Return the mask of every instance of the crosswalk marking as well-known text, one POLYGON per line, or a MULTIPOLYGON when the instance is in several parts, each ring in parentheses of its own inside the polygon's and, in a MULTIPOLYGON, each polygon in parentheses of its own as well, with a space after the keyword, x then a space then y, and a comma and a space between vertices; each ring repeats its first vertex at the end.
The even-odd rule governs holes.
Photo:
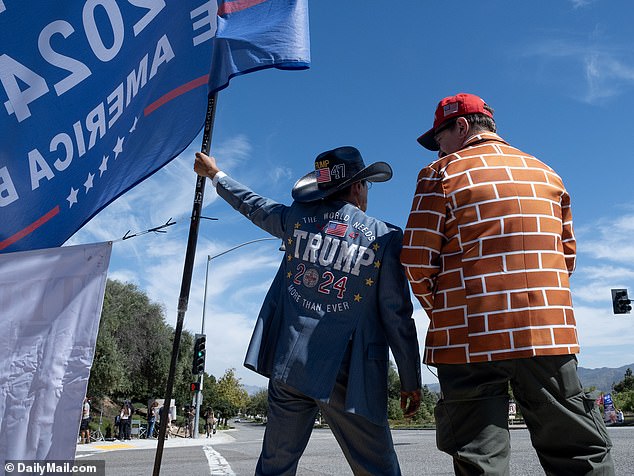
POLYGON ((229 464, 218 452, 214 450, 212 446, 204 446, 203 449, 206 456, 209 462, 209 466, 211 471, 211 476, 235 476, 235 474, 231 468, 229 464))

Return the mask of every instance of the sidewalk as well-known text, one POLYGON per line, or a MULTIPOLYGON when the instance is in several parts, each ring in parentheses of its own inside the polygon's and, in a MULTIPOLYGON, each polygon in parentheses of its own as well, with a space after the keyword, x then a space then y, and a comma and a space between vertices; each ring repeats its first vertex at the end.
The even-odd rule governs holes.
MULTIPOLYGON (((152 449, 157 447, 158 439, 134 439, 123 441, 118 440, 95 442, 87 444, 78 444, 76 447, 76 456, 87 453, 92 454, 107 451, 113 451, 139 449, 152 449)), ((219 431, 210 438, 201 435, 198 439, 178 437, 172 437, 165 440, 165 448, 193 446, 204 446, 235 442, 235 438, 231 434, 235 429, 224 430, 219 431)))

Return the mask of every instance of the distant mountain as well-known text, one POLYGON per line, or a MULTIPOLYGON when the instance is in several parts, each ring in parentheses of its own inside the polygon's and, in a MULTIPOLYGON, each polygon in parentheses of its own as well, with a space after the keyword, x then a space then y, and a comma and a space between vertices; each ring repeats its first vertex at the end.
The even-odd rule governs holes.
POLYGON ((440 393, 440 384, 438 383, 433 383, 429 384, 425 384, 431 392, 440 393))
MULTIPOLYGON (((604 368, 591 369, 578 367, 578 372, 583 388, 587 390, 594 386, 597 391, 605 393, 611 392, 613 384, 620 382, 624 377, 626 370, 629 368, 634 371, 634 363, 617 368, 604 368)), ((261 390, 266 390, 265 387, 242 385, 250 396, 261 390)), ((430 391, 440 393, 440 387, 439 383, 431 383, 426 385, 430 391)))
MULTIPOLYGON (((600 392, 607 393, 612 391, 612 385, 623 380, 626 370, 629 368, 634 371, 634 363, 617 368, 605 368, 607 367, 592 369, 578 367, 578 372, 583 388, 587 390, 593 387, 600 392)), ((427 385, 430 391, 440 393, 440 387, 438 383, 432 383, 427 385)))
POLYGON ((249 396, 253 396, 254 395, 260 391, 268 389, 265 387, 256 386, 250 385, 245 385, 243 384, 242 386, 246 391, 249 396))
POLYGON ((578 373, 584 389, 588 389, 591 387, 595 387, 598 391, 606 393, 610 392, 612 389, 612 385, 623 380, 625 373, 628 368, 634 370, 634 363, 617 368, 606 368, 588 369, 581 367, 578 368, 578 373))

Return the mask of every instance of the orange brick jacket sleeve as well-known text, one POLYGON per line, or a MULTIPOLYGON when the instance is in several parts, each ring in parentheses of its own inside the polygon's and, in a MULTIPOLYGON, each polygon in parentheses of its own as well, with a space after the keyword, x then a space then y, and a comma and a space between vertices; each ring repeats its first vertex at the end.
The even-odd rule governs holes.
POLYGON ((445 203, 446 199, 443 191, 441 175, 430 165, 421 170, 418 176, 416 191, 404 236, 404 246, 402 252, 402 261, 406 268, 407 275, 415 295, 423 307, 431 317, 436 277, 440 269, 440 254, 446 237, 444 233, 446 213, 445 203))
POLYGON ((575 243, 569 197, 559 176, 541 161, 510 146, 495 134, 487 133, 470 139, 463 150, 437 160, 421 170, 404 237, 402 260, 414 293, 430 317, 424 360, 428 363, 464 363, 557 354, 577 353, 579 349, 568 278, 575 265, 575 243))

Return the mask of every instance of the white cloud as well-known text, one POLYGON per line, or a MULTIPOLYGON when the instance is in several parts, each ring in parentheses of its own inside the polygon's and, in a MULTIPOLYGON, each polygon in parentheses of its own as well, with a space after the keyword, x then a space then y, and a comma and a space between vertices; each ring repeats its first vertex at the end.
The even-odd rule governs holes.
POLYGON ((612 344, 605 346, 596 346, 589 348, 582 345, 581 351, 578 355, 579 365, 586 368, 601 368, 605 367, 614 368, 626 365, 632 365, 634 362, 634 347, 629 343, 625 345, 612 344))
POLYGON ((629 263, 634 264, 634 243, 631 238, 634 231, 634 215, 622 215, 617 218, 604 218, 597 220, 597 222, 587 226, 582 230, 577 230, 578 240, 578 253, 587 255, 593 258, 598 259, 612 261, 621 265, 629 263))
POLYGON ((114 280, 122 282, 137 283, 139 282, 139 278, 138 274, 130 270, 116 270, 108 273, 108 278, 114 280))
POLYGON ((572 5, 574 9, 577 9, 585 7, 597 2, 599 0, 569 0, 572 5))
MULTIPOLYGON (((578 267, 571 281, 579 337, 581 346, 580 365, 590 368, 603 367, 616 367, 634 362, 634 348, 631 344, 634 338, 634 314, 613 315, 611 292, 613 288, 631 288, 634 283, 634 251, 631 238, 634 227, 634 215, 628 212, 608 218, 601 218, 577 230, 578 246, 578 267)), ((625 210, 631 210, 631 204, 621 207, 625 210)))
POLYGON ((585 101, 589 103, 594 103, 598 102, 602 99, 620 95, 626 89, 630 87, 634 81, 634 69, 623 61, 614 56, 614 54, 606 51, 587 52, 583 58, 584 62, 587 84, 587 88, 585 97, 585 101))
MULTIPOLYGON (((573 99, 579 100, 591 104, 601 103, 610 98, 620 96, 629 91, 634 84, 634 67, 632 61, 631 48, 627 45, 616 45, 603 38, 607 37, 597 28, 584 39, 554 37, 563 34, 559 31, 552 33, 550 39, 547 34, 543 34, 544 38, 523 48, 523 56, 533 57, 543 62, 543 66, 534 70, 547 72, 541 80, 556 83, 566 87, 562 91, 573 99)), ((577 2, 580 4, 589 2, 577 2)))
POLYGON ((228 173, 238 166, 242 164, 248 159, 249 159, 252 151, 252 148, 248 139, 245 135, 239 134, 221 142, 211 150, 211 155, 216 156, 219 160, 218 164, 222 170, 228 173))
POLYGON ((634 336, 632 320, 613 314, 611 289, 623 288, 631 290, 634 282, 634 249, 631 238, 634 227, 634 215, 627 214, 608 218, 600 218, 577 231, 578 245, 578 266, 571 280, 575 310, 579 326, 579 334, 583 335, 582 346, 593 346, 626 344, 634 336))
POLYGON ((283 167, 277 166, 278 167, 273 167, 270 173, 272 180, 276 182, 282 180, 282 179, 287 180, 292 178, 293 174, 292 170, 287 167, 283 167))
POLYGON ((267 379, 245 368, 243 362, 251 335, 253 324, 251 317, 238 313, 224 311, 213 305, 207 314, 205 327, 207 337, 206 372, 217 377, 222 376, 227 368, 236 368, 236 374, 244 384, 266 387, 267 379))
POLYGON ((592 265, 580 267, 573 275, 571 282, 574 303, 591 304, 596 305, 600 309, 612 309, 611 296, 611 289, 620 288, 626 288, 634 282, 634 269, 616 265, 602 264, 600 265, 592 265))
POLYGON ((588 277, 592 277, 595 281, 613 281, 616 279, 624 279, 631 280, 634 276, 634 269, 621 266, 597 265, 593 266, 585 266, 582 268, 577 269, 576 274, 582 274, 588 277))
MULTIPOLYGON (((634 340, 634 321, 632 315, 613 315, 611 305, 602 307, 575 306, 575 313, 579 338, 582 349, 588 347, 630 345, 634 340)), ((630 360, 634 362, 634 346, 632 347, 630 360)), ((609 366, 608 362, 605 366, 609 366)))
POLYGON ((279 265, 282 256, 275 251, 266 250, 263 255, 245 251, 225 261, 221 264, 214 263, 210 269, 210 279, 213 283, 213 287, 208 285, 208 293, 210 297, 225 295, 229 290, 233 293, 238 292, 242 292, 250 287, 245 283, 253 283, 252 279, 254 274, 258 275, 265 274, 272 277, 279 265), (247 281, 246 278, 252 278, 247 281))

